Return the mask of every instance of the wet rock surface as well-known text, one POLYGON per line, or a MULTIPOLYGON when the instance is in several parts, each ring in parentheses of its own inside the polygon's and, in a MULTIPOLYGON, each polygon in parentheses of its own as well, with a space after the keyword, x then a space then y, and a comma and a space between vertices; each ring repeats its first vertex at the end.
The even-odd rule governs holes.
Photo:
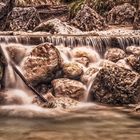
POLYGON ((89 67, 84 73, 81 77, 81 81, 85 84, 87 85, 91 80, 96 72, 98 72, 98 69, 94 67, 89 67))
POLYGON ((136 46, 130 46, 126 48, 126 52, 129 54, 132 54, 136 56, 140 56, 140 47, 136 46))
POLYGON ((14 7, 11 13, 10 12, 7 18, 6 25, 6 30, 19 31, 25 31, 32 30, 40 23, 40 19, 39 15, 37 11, 34 7, 27 7, 23 8, 19 7, 15 7, 15 9, 14 7))
POLYGON ((66 78, 59 78, 61 79, 56 79, 52 81, 52 83, 54 91, 56 97, 69 97, 76 100, 80 101, 84 100, 86 92, 86 87, 80 82, 75 80, 71 80, 66 78))
POLYGON ((104 18, 102 17, 95 11, 89 7, 88 6, 84 6, 77 14, 75 18, 73 19, 72 19, 71 23, 76 27, 82 30, 83 31, 87 31, 98 30, 102 30, 106 28, 106 24, 104 18))
POLYGON ((53 34, 76 34, 81 33, 83 32, 78 29, 74 27, 69 25, 65 22, 63 22, 60 20, 56 18, 54 19, 52 19, 42 23, 35 28, 34 31, 43 31, 53 34))
POLYGON ((106 59, 113 62, 116 62, 121 59, 125 58, 126 54, 125 53, 122 49, 116 48, 111 48, 107 50, 104 57, 106 59))
POLYGON ((63 69, 62 67, 64 75, 68 78, 76 79, 81 78, 79 77, 83 74, 83 70, 81 66, 77 63, 66 63, 63 65, 63 69))
POLYGON ((124 3, 126 4, 116 6, 109 11, 108 13, 107 20, 109 23, 110 24, 118 24, 116 25, 121 24, 125 25, 132 24, 133 24, 136 12, 136 8, 130 4, 128 3, 124 3))
POLYGON ((35 85, 39 83, 49 81, 54 77, 57 70, 59 69, 61 60, 60 55, 58 51, 52 44, 46 43, 44 44, 42 44, 36 47, 31 51, 30 55, 26 58, 24 62, 23 67, 24 74, 28 81, 35 85))
POLYGON ((131 66, 133 70, 139 73, 140 73, 140 56, 137 56, 131 55, 126 58, 126 62, 131 66))
POLYGON ((96 76, 94 80, 91 88, 90 95, 93 101, 102 102, 100 103, 118 104, 124 104, 137 103, 139 102, 140 92, 140 76, 136 73, 130 70, 118 66, 117 64, 110 62, 106 61, 103 66, 100 70, 96 76))

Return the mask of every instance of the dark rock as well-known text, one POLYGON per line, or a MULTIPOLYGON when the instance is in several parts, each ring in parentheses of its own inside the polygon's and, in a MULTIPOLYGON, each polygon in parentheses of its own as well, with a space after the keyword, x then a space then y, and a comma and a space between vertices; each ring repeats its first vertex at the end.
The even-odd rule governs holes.
POLYGON ((106 24, 104 18, 102 17, 95 11, 89 7, 88 6, 84 6, 77 14, 75 18, 73 19, 72 19, 71 23, 76 27, 83 31, 87 31, 98 30, 102 30, 106 28, 106 24))
POLYGON ((124 25, 133 24, 135 15, 136 13, 136 8, 130 4, 129 3, 125 3, 125 4, 117 6, 116 6, 113 8, 108 12, 107 20, 109 24, 120 24, 124 25))
POLYGON ((6 0, 1 2, 0 3, 0 30, 2 30, 2 32, 5 28, 5 24, 8 13, 12 10, 15 4, 15 0, 6 0))
POLYGON ((132 67, 132 69, 139 73, 140 73, 140 56, 137 56, 131 55, 127 57, 126 60, 128 64, 132 67))
POLYGON ((41 44, 34 48, 28 57, 26 57, 26 58, 22 67, 23 67, 23 71, 26 78, 26 79, 34 85, 37 85, 38 83, 45 82, 52 80, 52 78, 54 78, 56 73, 60 66, 61 60, 60 55, 58 51, 52 44, 46 43, 45 44, 41 44))
POLYGON ((67 24, 66 22, 62 22, 61 20, 57 19, 52 19, 50 20, 49 20, 45 22, 42 23, 35 28, 34 31, 43 31, 53 34, 76 34, 81 33, 83 32, 78 29, 67 24))
POLYGON ((98 73, 95 78, 92 85, 89 97, 90 99, 95 101, 98 102, 110 104, 127 104, 138 103, 138 102, 140 99, 140 78, 139 74, 136 73, 130 70, 118 66, 117 64, 110 62, 106 61, 103 66, 98 73))
POLYGON ((66 63, 62 66, 63 72, 65 76, 65 77, 75 79, 79 79, 82 74, 83 74, 83 70, 81 66, 77 63, 73 62, 75 63, 66 63))
POLYGON ((118 48, 111 48, 107 50, 105 54, 104 58, 113 62, 117 62, 119 60, 125 58, 126 55, 124 51, 118 48))
POLYGON ((86 89, 86 87, 80 82, 75 80, 71 80, 66 78, 61 78, 59 79, 53 80, 52 83, 56 98, 57 97, 69 97, 76 100, 81 101, 85 99, 86 89))
POLYGON ((139 3, 137 5, 138 9, 137 7, 137 10, 134 21, 133 28, 136 30, 140 30, 140 0, 139 3))
POLYGON ((32 30, 40 23, 40 19, 39 15, 37 11, 34 7, 29 7, 23 8, 19 7, 15 7, 8 15, 6 23, 6 30, 19 31, 25 31, 32 30))
POLYGON ((136 56, 140 56, 140 47, 136 46, 130 46, 126 48, 126 52, 129 54, 132 54, 136 56))

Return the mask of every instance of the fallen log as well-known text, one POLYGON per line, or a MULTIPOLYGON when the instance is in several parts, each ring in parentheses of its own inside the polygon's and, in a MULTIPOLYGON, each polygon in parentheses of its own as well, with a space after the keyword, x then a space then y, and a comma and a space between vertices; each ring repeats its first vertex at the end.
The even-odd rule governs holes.
POLYGON ((46 103, 47 103, 47 100, 38 92, 28 83, 26 79, 23 75, 18 69, 12 61, 10 61, 10 63, 13 69, 16 73, 17 74, 18 74, 20 78, 21 78, 28 88, 32 90, 35 95, 37 95, 37 98, 38 96, 40 100, 46 103))

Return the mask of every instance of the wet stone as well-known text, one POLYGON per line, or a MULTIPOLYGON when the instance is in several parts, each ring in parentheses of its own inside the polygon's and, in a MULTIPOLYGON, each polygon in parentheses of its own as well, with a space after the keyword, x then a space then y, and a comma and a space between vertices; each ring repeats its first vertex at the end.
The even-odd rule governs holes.
POLYGON ((121 59, 125 58, 126 55, 124 51, 118 48, 111 48, 107 50, 104 57, 106 59, 113 62, 116 62, 121 59))
POLYGON ((19 7, 15 7, 15 9, 14 7, 11 13, 10 12, 7 18, 6 25, 6 30, 19 31, 25 31, 32 30, 40 23, 40 19, 39 15, 37 11, 34 7, 29 7, 23 8, 19 7))
POLYGON ((63 72, 65 76, 65 77, 75 79, 81 78, 80 77, 83 73, 83 69, 82 68, 79 64, 75 62, 70 62, 72 63, 66 63, 64 64, 62 70, 63 68, 63 72))
POLYGON ((84 73, 81 77, 81 81, 85 84, 89 83, 91 80, 93 76, 98 70, 97 68, 93 67, 89 67, 84 73))
POLYGON ((105 19, 97 13, 97 12, 86 5, 86 6, 83 7, 77 14, 73 20, 72 18, 71 24, 83 31, 87 31, 98 30, 102 30, 106 28, 107 27, 105 21, 105 19))
POLYGON ((47 32, 53 34, 76 34, 81 33, 83 32, 78 29, 74 27, 69 25, 65 22, 63 22, 60 20, 56 18, 54 19, 52 19, 44 22, 38 25, 34 30, 35 31, 42 31, 47 32))
POLYGON ((130 46, 126 48, 126 52, 129 54, 132 54, 136 56, 140 56, 140 47, 136 46, 130 46))
POLYGON ((90 92, 89 98, 94 101, 103 103, 108 104, 116 104, 114 105, 129 104, 138 103, 140 99, 140 78, 139 74, 136 73, 130 70, 118 66, 117 64, 108 61, 106 62, 105 62, 103 66, 98 73, 93 81, 90 92))
POLYGON ((61 79, 56 79, 52 81, 52 83, 54 91, 56 97, 69 97, 78 101, 81 101, 85 99, 86 89, 86 87, 80 82, 75 80, 71 80, 66 78, 59 78, 61 79))
POLYGON ((136 13, 136 8, 130 4, 128 3, 124 3, 126 4, 119 5, 112 8, 108 13, 107 20, 109 23, 110 24, 119 24, 128 25, 133 23, 134 22, 134 18, 136 13))
POLYGON ((140 73, 140 56, 137 56, 131 55, 126 58, 127 63, 131 66, 133 70, 139 73, 140 73))
POLYGON ((61 61, 60 55, 58 51, 53 45, 48 43, 44 43, 39 45, 32 50, 29 56, 27 56, 23 63, 22 70, 23 68, 23 72, 27 80, 28 81, 34 85, 36 85, 40 83, 47 82, 51 81, 55 76, 56 73, 59 69, 61 61))

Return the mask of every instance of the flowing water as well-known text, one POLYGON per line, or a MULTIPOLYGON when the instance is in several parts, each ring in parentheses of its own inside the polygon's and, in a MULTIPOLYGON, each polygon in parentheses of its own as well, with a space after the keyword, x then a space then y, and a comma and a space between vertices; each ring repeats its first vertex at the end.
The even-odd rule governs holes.
MULTIPOLYGON (((4 93, 9 96, 7 96, 7 104, 0 106, 0 140, 20 140, 18 139, 27 140, 66 140, 88 140, 93 139, 98 140, 102 139, 107 140, 125 140, 123 139, 132 140, 139 140, 140 136, 140 116, 136 113, 132 112, 132 110, 122 107, 116 107, 104 106, 92 103, 83 103, 76 107, 69 109, 45 109, 40 107, 36 105, 31 104, 31 91, 27 88, 23 82, 14 72, 10 64, 10 60, 8 55, 6 51, 6 45, 10 43, 21 43, 30 47, 29 44, 32 44, 31 37, 0 37, 1 42, 6 43, 1 45, 4 53, 8 63, 6 74, 5 76, 6 80, 6 85, 7 91, 4 93)), ((79 48, 71 50, 68 48, 72 48, 78 46, 83 47, 83 51, 87 51, 91 59, 91 60, 99 62, 101 59, 98 54, 102 55, 108 47, 112 47, 112 38, 104 37, 103 38, 97 37, 75 37, 49 36, 39 38, 40 42, 35 42, 35 39, 33 44, 38 44, 47 41, 52 42, 58 48, 66 62, 73 61, 73 58, 79 48), (63 46, 70 46, 64 50, 63 46), (88 49, 82 46, 91 47, 88 49)), ((116 45, 123 49, 130 45, 140 45, 140 41, 139 37, 133 38, 134 37, 124 38, 120 38, 118 37, 114 39, 116 45)), ((90 81, 87 85, 87 90, 89 90, 91 85, 90 81)), ((99 65, 96 62, 95 65, 99 65)), ((93 75, 92 80, 95 75, 93 75)))

